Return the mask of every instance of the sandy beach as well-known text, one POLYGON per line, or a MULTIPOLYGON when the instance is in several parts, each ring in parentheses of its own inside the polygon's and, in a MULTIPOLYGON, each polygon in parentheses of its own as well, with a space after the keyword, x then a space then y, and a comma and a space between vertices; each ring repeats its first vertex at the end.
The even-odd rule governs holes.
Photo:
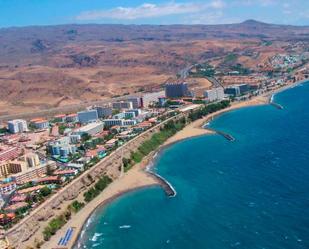
MULTIPOLYGON (((41 248, 51 249, 52 248, 62 248, 56 245, 60 238, 64 235, 68 228, 72 227, 74 229, 73 236, 69 244, 64 248, 72 248, 74 244, 77 240, 81 231, 82 231, 84 224, 88 219, 96 208, 100 206, 105 205, 121 195, 130 191, 151 186, 159 185, 158 181, 145 171, 145 167, 149 164, 152 159, 152 157, 155 151, 148 156, 139 164, 135 165, 132 169, 125 173, 119 178, 109 185, 102 193, 89 203, 80 211, 76 214, 72 215, 72 219, 52 237, 50 241, 46 242, 41 248)), ((159 149, 159 150, 165 147, 182 140, 201 135, 214 134, 213 131, 202 128, 203 125, 219 115, 226 112, 237 109, 251 106, 264 105, 269 103, 271 95, 281 90, 280 89, 255 97, 249 100, 232 103, 230 107, 208 115, 201 119, 195 121, 189 124, 182 130, 166 141, 159 149)), ((290 87, 296 85, 296 84, 287 86, 290 87)))
POLYGON ((72 227, 74 230, 72 238, 67 246, 63 248, 68 248, 72 248, 74 241, 76 241, 82 229, 84 224, 96 208, 100 206, 108 203, 123 194, 134 190, 146 187, 158 185, 157 181, 151 176, 144 171, 145 163, 147 163, 147 159, 143 163, 135 165, 132 169, 127 172, 110 184, 107 189, 100 194, 76 214, 72 215, 72 217, 68 223, 63 227, 47 242, 41 247, 48 249, 55 248, 62 248, 62 247, 57 246, 60 238, 64 236, 68 228, 72 227))
POLYGON ((172 137, 167 140, 164 144, 164 146, 166 146, 177 142, 188 138, 204 135, 210 134, 214 134, 215 133, 211 130, 206 129, 202 127, 203 125, 211 120, 215 117, 222 114, 223 113, 228 112, 232 110, 250 106, 263 105, 268 103, 269 102, 269 98, 265 96, 260 96, 253 98, 250 100, 240 102, 236 102, 232 103, 230 107, 227 108, 208 115, 205 117, 201 119, 195 121, 187 125, 185 128, 178 132, 172 137))

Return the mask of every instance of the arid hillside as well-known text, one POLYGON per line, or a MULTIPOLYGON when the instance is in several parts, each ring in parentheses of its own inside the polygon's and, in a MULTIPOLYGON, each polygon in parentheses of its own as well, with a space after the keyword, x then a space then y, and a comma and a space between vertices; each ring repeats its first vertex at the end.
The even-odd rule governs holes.
MULTIPOLYGON (((236 60, 251 68, 257 68, 258 64, 263 63, 271 56, 291 49, 291 44, 302 43, 308 44, 309 38, 309 27, 280 26, 251 21, 247 21, 241 24, 223 25, 196 25, 192 26, 178 25, 165 26, 137 25, 70 25, 29 27, 0 29, 0 115, 36 110, 101 99, 123 94, 149 90, 158 88, 167 81, 189 66, 202 61, 210 60, 214 64, 223 62, 219 59, 233 52, 245 51, 243 56, 239 56, 236 60)), ((204 82, 198 80, 194 82, 204 82)))

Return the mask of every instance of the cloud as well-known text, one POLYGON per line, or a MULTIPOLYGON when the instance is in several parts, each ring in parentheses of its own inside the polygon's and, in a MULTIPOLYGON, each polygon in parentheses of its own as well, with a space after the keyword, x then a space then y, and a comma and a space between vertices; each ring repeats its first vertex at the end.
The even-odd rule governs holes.
POLYGON ((76 20, 83 21, 90 21, 106 19, 127 20, 132 20, 148 18, 169 16, 174 15, 189 14, 200 13, 207 9, 212 9, 216 10, 225 8, 225 3, 221 0, 215 0, 207 4, 203 3, 190 2, 188 3, 181 3, 171 2, 164 4, 159 4, 145 3, 136 7, 117 7, 112 9, 104 10, 98 10, 86 11, 79 14, 76 18, 76 20))
POLYGON ((236 4, 245 5, 243 6, 248 6, 257 5, 265 7, 273 5, 278 4, 278 1, 276 0, 239 0, 234 2, 236 4))
POLYGON ((226 6, 225 2, 224 2, 220 0, 216 0, 214 1, 209 4, 209 7, 211 7, 215 9, 221 9, 225 7, 226 6))

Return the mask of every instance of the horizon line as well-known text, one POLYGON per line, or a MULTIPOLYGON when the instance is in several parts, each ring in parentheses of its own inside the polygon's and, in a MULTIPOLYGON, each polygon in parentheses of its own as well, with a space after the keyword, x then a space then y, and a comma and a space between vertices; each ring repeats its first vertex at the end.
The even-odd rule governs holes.
POLYGON ((23 28, 36 27, 42 27, 63 26, 76 26, 97 25, 111 25, 118 26, 116 25, 123 26, 213 26, 232 25, 236 25, 248 23, 255 23, 265 25, 287 26, 300 27, 309 27, 309 24, 303 24, 305 25, 297 24, 286 24, 272 23, 261 21, 254 19, 247 19, 241 22, 225 23, 198 24, 188 24, 182 23, 160 24, 155 24, 139 23, 141 24, 131 23, 99 23, 92 22, 88 23, 70 23, 48 24, 40 24, 20 25, 4 26, 0 26, 0 30, 5 29, 23 28))

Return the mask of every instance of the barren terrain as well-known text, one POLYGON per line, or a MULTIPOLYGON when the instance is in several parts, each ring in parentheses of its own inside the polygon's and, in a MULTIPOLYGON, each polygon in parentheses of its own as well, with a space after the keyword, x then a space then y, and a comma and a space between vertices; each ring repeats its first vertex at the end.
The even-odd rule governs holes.
MULTIPOLYGON (((93 101, 129 93, 159 89, 166 81, 173 80, 180 71, 194 64, 208 60, 214 65, 225 63, 231 63, 223 59, 231 53, 242 53, 233 59, 233 63, 240 63, 246 67, 256 69, 267 63, 270 57, 294 49, 291 45, 301 43, 308 44, 309 38, 309 27, 281 26, 261 23, 253 21, 248 21, 240 24, 207 26, 203 25, 186 26, 182 25, 161 26, 141 25, 67 25, 0 29, 0 115, 12 114, 40 110, 48 108, 76 104, 86 101, 93 101)), ((209 83, 203 79, 188 79, 194 87, 209 87, 209 83)))

